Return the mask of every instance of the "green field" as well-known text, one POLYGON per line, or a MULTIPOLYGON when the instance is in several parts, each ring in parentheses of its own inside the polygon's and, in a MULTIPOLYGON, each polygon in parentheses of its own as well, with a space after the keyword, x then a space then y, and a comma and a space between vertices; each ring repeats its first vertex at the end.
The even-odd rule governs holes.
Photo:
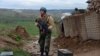
MULTIPOLYGON (((35 36, 39 34, 38 28, 34 25, 34 21, 17 21, 19 22, 11 23, 0 23, 0 31, 4 31, 3 30, 5 31, 11 30, 16 28, 16 26, 21 26, 25 27, 25 28, 27 31, 31 36, 35 36)), ((56 32, 54 30, 53 32, 53 36, 56 36, 56 32)), ((8 32, 4 33, 6 34, 8 32)))

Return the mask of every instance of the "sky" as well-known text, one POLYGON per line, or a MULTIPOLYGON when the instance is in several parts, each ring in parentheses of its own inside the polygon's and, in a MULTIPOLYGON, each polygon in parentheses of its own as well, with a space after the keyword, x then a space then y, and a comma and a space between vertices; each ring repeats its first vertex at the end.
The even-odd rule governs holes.
POLYGON ((88 0, 0 0, 0 8, 4 8, 13 9, 38 9, 42 7, 46 7, 48 9, 70 9, 79 8, 83 9, 87 8, 87 4, 86 1, 88 0))

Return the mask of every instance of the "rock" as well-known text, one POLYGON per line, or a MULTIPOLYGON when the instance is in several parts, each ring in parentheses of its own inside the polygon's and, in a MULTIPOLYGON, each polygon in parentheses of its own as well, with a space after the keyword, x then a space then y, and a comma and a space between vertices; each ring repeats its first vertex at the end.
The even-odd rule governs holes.
POLYGON ((73 53, 67 49, 59 49, 58 52, 58 56, 73 56, 73 53))
POLYGON ((14 55, 12 51, 4 51, 6 52, 1 52, 0 56, 13 56, 14 55))
POLYGON ((94 11, 98 13, 100 13, 100 9, 99 11, 100 7, 100 0, 89 0, 87 1, 88 5, 88 10, 90 11, 94 11))

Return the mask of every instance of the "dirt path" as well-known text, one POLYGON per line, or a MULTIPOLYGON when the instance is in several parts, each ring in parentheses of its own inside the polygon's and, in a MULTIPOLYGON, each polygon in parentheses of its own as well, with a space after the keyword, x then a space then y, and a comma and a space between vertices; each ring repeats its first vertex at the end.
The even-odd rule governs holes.
MULTIPOLYGON (((25 42, 27 43, 23 46, 23 50, 30 52, 28 53, 36 54, 36 56, 38 56, 40 54, 39 49, 38 38, 36 38, 36 39, 25 42)), ((56 49, 53 45, 53 41, 54 42, 52 38, 51 43, 50 52, 50 56, 58 56, 56 55, 57 53, 57 47, 56 49)), ((35 55, 34 54, 34 56, 35 56, 35 55)))
MULTIPOLYGON (((40 53, 39 50, 38 38, 36 38, 36 39, 28 41, 26 43, 23 47, 23 49, 33 54, 37 54, 36 55, 37 56, 39 56, 40 53)), ((77 53, 77 55, 75 52, 74 56, 100 56, 100 49, 94 49, 96 50, 92 50, 88 52, 81 53, 77 53)), ((52 38, 50 51, 50 56, 57 56, 57 48, 55 48, 53 39, 52 38)), ((34 55, 32 55, 34 56, 36 56, 34 55)))

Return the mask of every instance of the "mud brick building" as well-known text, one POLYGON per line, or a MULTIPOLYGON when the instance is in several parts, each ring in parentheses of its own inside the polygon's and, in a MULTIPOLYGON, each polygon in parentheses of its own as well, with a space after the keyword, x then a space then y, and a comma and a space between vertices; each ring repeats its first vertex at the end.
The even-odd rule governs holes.
POLYGON ((72 15, 74 16, 68 16, 63 19, 64 33, 66 37, 68 36, 75 37, 73 36, 78 36, 82 37, 83 40, 90 39, 100 39, 100 15, 95 12, 88 12, 84 14, 72 15))

